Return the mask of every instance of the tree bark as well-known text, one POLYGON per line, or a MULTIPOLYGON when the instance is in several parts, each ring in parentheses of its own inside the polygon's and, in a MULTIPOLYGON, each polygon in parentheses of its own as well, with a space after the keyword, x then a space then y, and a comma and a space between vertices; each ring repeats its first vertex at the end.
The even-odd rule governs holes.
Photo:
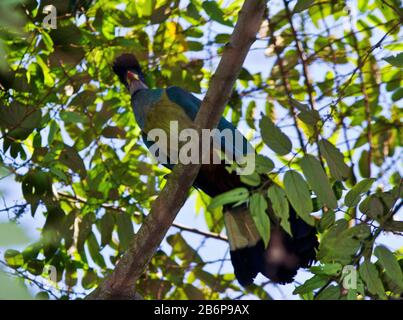
MULTIPOLYGON (((148 215, 139 230, 134 236, 131 243, 111 274, 100 284, 98 288, 88 295, 86 299, 137 299, 142 298, 136 294, 135 284, 146 268, 152 257, 160 245, 179 211, 187 199, 188 193, 198 173, 200 166, 195 164, 185 165, 177 164, 169 176, 165 187, 154 202, 148 215)), ((195 120, 196 127, 211 129, 216 127, 221 117, 247 54, 256 37, 256 33, 259 29, 265 8, 265 0, 246 0, 239 14, 238 20, 230 39, 223 52, 222 57, 215 73, 211 80, 208 90, 195 120)))

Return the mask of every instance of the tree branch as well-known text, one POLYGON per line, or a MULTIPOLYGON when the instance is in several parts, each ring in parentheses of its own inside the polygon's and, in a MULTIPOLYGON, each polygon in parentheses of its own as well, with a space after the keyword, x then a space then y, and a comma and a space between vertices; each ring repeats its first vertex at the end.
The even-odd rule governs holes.
MULTIPOLYGON (((128 211, 124 209, 126 208, 103 203, 94 203, 92 204, 87 200, 78 196, 71 195, 67 193, 63 192, 58 192, 58 196, 62 197, 68 200, 80 202, 90 206, 101 207, 107 210, 114 211, 118 213, 125 213, 128 211)), ((217 233, 208 231, 204 231, 194 228, 178 223, 173 222, 172 226, 182 231, 190 232, 196 234, 210 238, 223 241, 225 242, 229 240, 224 236, 217 233)), ((28 204, 22 205, 17 205, 0 210, 0 212, 10 210, 14 208, 22 208, 27 206, 28 204)), ((134 212, 133 215, 140 217, 142 213, 134 212)))
MULTIPOLYGON (((89 299, 136 299, 135 283, 143 272, 157 249, 160 245, 179 211, 187 199, 188 193, 201 166, 194 164, 184 166, 178 163, 169 176, 165 187, 153 204, 150 212, 111 275, 103 281, 97 289, 86 298, 89 299)), ((256 34, 260 26, 266 2, 262 0, 246 0, 239 14, 238 20, 229 43, 225 47, 222 58, 212 79, 207 92, 195 121, 196 127, 211 129, 216 127, 221 117, 245 58, 252 44, 256 38, 256 34)))

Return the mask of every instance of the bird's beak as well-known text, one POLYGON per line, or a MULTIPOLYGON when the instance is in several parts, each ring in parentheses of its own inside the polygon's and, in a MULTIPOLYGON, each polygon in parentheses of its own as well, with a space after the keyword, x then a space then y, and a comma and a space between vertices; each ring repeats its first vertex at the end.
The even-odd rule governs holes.
POLYGON ((126 76, 126 85, 131 95, 138 91, 139 90, 143 89, 148 88, 146 84, 143 81, 141 77, 138 73, 130 71, 127 71, 126 76))
POLYGON ((134 81, 138 81, 140 80, 139 76, 135 73, 130 71, 127 71, 127 80, 129 84, 134 81))

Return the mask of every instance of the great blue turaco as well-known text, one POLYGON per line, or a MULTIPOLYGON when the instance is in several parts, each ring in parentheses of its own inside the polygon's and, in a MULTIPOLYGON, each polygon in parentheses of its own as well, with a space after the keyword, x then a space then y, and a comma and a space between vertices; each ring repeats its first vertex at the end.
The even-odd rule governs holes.
MULTIPOLYGON (((287 283, 292 282, 299 268, 309 267, 315 259, 316 251, 318 244, 315 227, 308 225, 297 216, 291 205, 289 221, 292 233, 292 237, 281 228, 278 221, 271 221, 270 241, 266 248, 249 211, 247 203, 236 206, 227 205, 223 208, 225 226, 229 241, 231 259, 235 275, 240 284, 244 286, 251 285, 259 272, 274 282, 281 283, 287 283)), ((136 57, 131 54, 123 54, 114 60, 113 70, 130 93, 133 111, 137 122, 142 132, 144 142, 149 149, 155 142, 148 139, 147 134, 151 129, 158 128, 169 131, 169 121, 176 120, 179 124, 180 129, 193 127, 193 122, 202 102, 196 97, 182 88, 175 86, 164 88, 150 88, 146 85, 145 76, 136 57)), ((214 197, 235 188, 242 187, 252 188, 242 183, 239 175, 226 169, 225 162, 218 163, 203 164, 194 183, 194 187, 201 190, 211 197, 214 197)), ((234 133, 241 134, 233 124, 222 117, 218 125, 218 130, 231 129, 234 133)), ((164 165, 171 169, 174 165, 168 162, 164 165)))

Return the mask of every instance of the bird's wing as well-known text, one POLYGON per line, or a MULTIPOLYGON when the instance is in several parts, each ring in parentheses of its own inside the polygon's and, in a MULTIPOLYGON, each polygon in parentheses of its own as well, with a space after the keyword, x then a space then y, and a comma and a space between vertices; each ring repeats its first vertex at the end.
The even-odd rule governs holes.
MULTIPOLYGON (((217 127, 221 134, 214 136, 214 141, 219 145, 221 145, 221 149, 229 159, 237 159, 247 154, 255 152, 251 145, 237 128, 223 117, 222 116, 217 127)), ((193 121, 196 117, 201 105, 201 100, 180 87, 172 86, 166 90, 169 99, 179 105, 193 121)))
MULTIPOLYGON (((271 231, 271 239, 269 245, 265 248, 259 232, 246 205, 242 205, 234 207, 225 206, 225 223, 230 243, 230 252, 235 274, 239 282, 243 285, 251 285, 258 271, 275 282, 284 283, 291 282, 299 267, 309 267, 315 257, 315 250, 318 246, 315 228, 308 225, 302 220, 297 218, 295 213, 290 206, 290 223, 294 237, 292 238, 284 231, 273 224, 271 231)), ((142 107, 136 111, 145 113, 135 117, 144 120, 143 137, 146 145, 151 149, 154 142, 147 139, 146 133, 153 128, 159 128, 169 131, 169 121, 176 120, 179 124, 178 129, 194 127, 193 123, 202 102, 191 94, 178 87, 169 87, 156 101, 150 93, 144 92, 145 98, 141 99, 142 107), (147 107, 152 99, 152 107, 147 107)), ((201 189, 210 196, 213 197, 238 187, 246 187, 234 171, 229 173, 224 162, 217 164, 203 164, 194 182, 194 186, 201 189)), ((245 148, 249 143, 233 125, 222 117, 217 128, 221 134, 225 129, 232 134, 232 138, 241 138, 241 144, 235 142, 224 134, 218 135, 218 140, 221 145, 221 149, 227 155, 243 155, 249 151, 245 148)), ((172 168, 172 164, 168 161, 165 166, 172 168)))
POLYGON ((143 133, 147 135, 145 141, 146 145, 155 156, 159 154, 158 159, 162 164, 169 163, 177 163, 181 148, 185 142, 178 140, 186 129, 194 129, 194 123, 186 113, 182 107, 170 100, 164 90, 158 100, 153 101, 152 105, 146 110, 144 125, 142 129, 143 133), (152 141, 156 143, 151 143, 152 141))

